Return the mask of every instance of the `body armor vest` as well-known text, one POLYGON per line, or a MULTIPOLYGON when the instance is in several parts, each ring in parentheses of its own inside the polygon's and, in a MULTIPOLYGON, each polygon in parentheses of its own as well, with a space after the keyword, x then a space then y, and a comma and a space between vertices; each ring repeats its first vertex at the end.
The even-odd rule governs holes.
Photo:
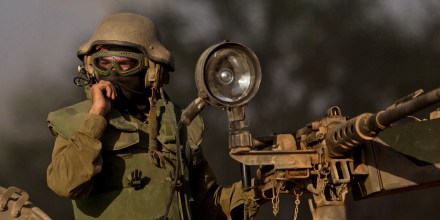
MULTIPOLYGON (((174 103, 158 100, 157 107, 157 114, 159 125, 159 131, 158 138, 161 148, 166 160, 166 168, 159 168, 150 162, 148 154, 148 122, 142 122, 125 113, 112 109, 106 116, 108 124, 101 139, 103 164, 102 171, 93 177, 94 189, 89 197, 73 201, 75 219, 155 219, 164 214, 170 194, 172 190, 171 186, 173 178, 172 173, 175 166, 176 135, 174 125, 182 110, 175 108, 174 103), (167 108, 169 112, 165 110, 165 104, 167 108)), ((67 139, 81 126, 91 105, 91 101, 87 100, 75 105, 52 112, 48 115, 49 127, 55 135, 61 135, 67 139)), ((203 122, 198 116, 191 125, 181 131, 181 143, 185 148, 185 159, 187 165, 197 163, 203 130, 203 122)), ((178 192, 176 193, 168 215, 169 219, 180 219, 178 192)), ((185 182, 189 182, 187 174, 185 182)))

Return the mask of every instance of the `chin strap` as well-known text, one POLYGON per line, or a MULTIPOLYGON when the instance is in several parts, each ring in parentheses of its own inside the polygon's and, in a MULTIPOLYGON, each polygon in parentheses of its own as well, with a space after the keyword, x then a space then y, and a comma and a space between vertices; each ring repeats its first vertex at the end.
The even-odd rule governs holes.
POLYGON ((151 97, 149 97, 150 108, 149 113, 148 121, 149 127, 149 149, 150 161, 158 167, 165 168, 165 160, 158 143, 157 137, 158 135, 158 127, 156 107, 157 96, 159 88, 163 85, 159 82, 159 77, 161 69, 161 65, 149 60, 148 63, 148 67, 145 78, 145 88, 151 87, 151 97))
POLYGON ((165 168, 165 160, 158 143, 157 137, 158 135, 158 124, 157 120, 156 103, 157 99, 156 98, 157 91, 153 86, 151 97, 149 97, 150 107, 148 120, 149 130, 149 151, 150 161, 157 166, 163 168, 165 168))

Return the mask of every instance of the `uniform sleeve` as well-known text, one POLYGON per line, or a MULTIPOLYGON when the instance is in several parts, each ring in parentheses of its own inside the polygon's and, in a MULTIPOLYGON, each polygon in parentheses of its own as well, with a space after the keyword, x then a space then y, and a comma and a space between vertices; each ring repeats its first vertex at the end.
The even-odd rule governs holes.
POLYGON ((55 144, 52 155, 52 160, 47 170, 47 184, 55 193, 61 196, 73 199, 82 198, 89 195, 93 187, 92 177, 101 171, 102 165, 101 149, 102 145, 99 140, 103 133, 107 124, 105 118, 96 114, 88 114, 82 125, 68 138, 56 134, 55 144))
POLYGON ((244 192, 241 181, 235 183, 229 186, 221 186, 217 185, 215 175, 205 159, 202 163, 194 167, 193 168, 190 175, 191 181, 191 188, 194 199, 193 208, 193 214, 196 219, 211 219, 215 220, 226 219, 245 219, 243 215, 247 215, 247 219, 253 219, 258 210, 261 200, 260 202, 258 194, 254 189, 244 192))

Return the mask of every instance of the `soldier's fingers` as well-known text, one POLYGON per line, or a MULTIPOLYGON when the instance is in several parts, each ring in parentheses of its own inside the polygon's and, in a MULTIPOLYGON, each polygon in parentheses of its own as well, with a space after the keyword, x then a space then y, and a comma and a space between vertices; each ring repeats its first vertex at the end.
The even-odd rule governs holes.
POLYGON ((102 80, 98 83, 101 89, 105 94, 106 97, 113 100, 117 97, 116 89, 110 82, 103 80, 102 80))
POLYGON ((109 84, 105 84, 105 88, 104 86, 106 93, 106 97, 113 100, 115 98, 115 94, 116 92, 114 86, 108 83, 109 84))
POLYGON ((93 96, 93 94, 98 95, 99 95, 100 92, 102 94, 104 92, 105 88, 105 84, 100 82, 96 83, 98 84, 94 84, 91 88, 91 92, 93 96))
POLYGON ((111 89, 111 93, 109 97, 109 98, 113 100, 116 99, 117 95, 116 89, 113 85, 113 84, 110 83, 109 85, 111 89))

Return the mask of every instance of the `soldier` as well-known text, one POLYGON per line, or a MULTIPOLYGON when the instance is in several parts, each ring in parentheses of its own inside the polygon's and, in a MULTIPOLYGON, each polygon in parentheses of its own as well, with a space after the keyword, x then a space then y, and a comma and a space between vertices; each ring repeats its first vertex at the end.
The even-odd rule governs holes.
POLYGON ((132 13, 120 13, 107 18, 99 25, 91 39, 78 49, 77 55, 83 62, 90 84, 85 86, 87 100, 48 114, 48 126, 56 138, 51 162, 47 170, 47 184, 56 194, 73 200, 74 215, 76 219, 168 219, 185 219, 188 212, 183 201, 189 200, 194 219, 241 219, 255 216, 258 206, 254 190, 244 192, 240 181, 230 186, 218 186, 214 175, 206 160, 202 156, 200 146, 203 129, 203 121, 198 117, 178 135, 175 130, 175 122, 179 117, 181 110, 173 104, 162 90, 162 86, 168 82, 170 72, 174 70, 174 62, 170 53, 161 42, 158 31, 152 21, 145 17, 132 13), (184 179, 179 186, 173 187, 175 177, 173 173, 176 166, 176 140, 177 135, 186 150, 183 157, 186 162, 184 179))

